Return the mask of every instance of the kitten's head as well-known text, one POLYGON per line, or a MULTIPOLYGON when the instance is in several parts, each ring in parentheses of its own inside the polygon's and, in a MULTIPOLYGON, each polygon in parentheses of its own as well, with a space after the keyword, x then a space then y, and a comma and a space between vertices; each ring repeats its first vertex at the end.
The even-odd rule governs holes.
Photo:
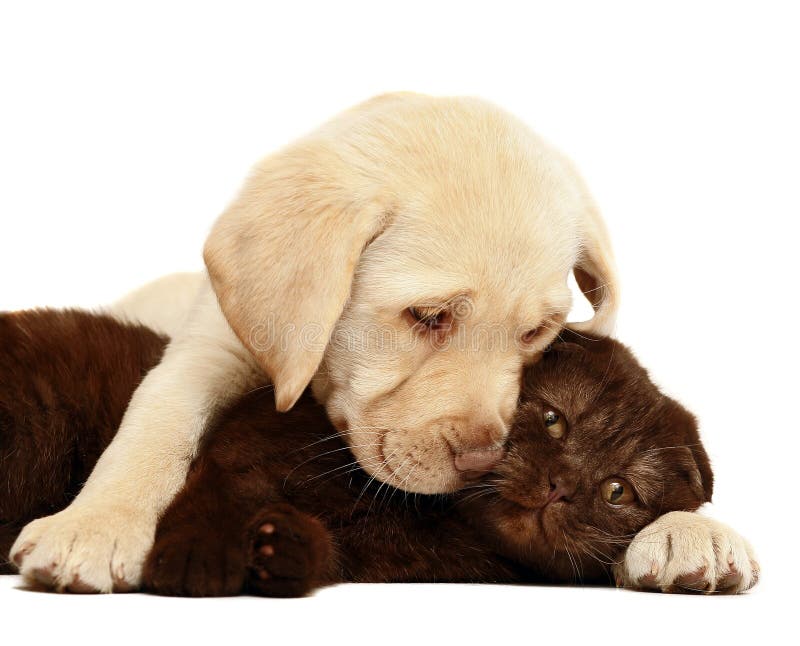
POLYGON ((602 575, 613 561, 618 560, 634 534, 662 514, 676 510, 693 510, 712 498, 713 477, 707 455, 700 441, 694 416, 678 403, 660 392, 627 348, 611 338, 590 339, 566 330, 540 361, 526 371, 517 416, 509 438, 507 455, 491 475, 464 496, 464 505, 476 507, 482 522, 487 522, 506 553, 556 579, 574 578, 591 579, 602 575))

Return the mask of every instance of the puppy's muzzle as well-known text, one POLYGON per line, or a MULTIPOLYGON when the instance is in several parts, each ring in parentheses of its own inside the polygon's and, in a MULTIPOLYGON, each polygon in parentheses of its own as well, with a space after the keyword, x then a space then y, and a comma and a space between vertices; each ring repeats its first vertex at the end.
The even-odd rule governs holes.
POLYGON ((461 473, 466 479, 476 479, 491 471, 503 458, 505 451, 502 447, 490 447, 470 450, 456 453, 454 457, 454 465, 457 471, 461 473))

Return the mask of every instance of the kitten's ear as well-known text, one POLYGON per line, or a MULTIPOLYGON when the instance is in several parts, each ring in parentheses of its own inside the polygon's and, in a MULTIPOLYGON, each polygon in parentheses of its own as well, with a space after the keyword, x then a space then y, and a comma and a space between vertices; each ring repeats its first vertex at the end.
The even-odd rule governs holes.
POLYGON ((701 476, 702 485, 705 495, 705 502, 711 502, 713 493, 713 483, 714 479, 709 458, 703 446, 700 442, 698 437, 697 443, 691 447, 691 450, 701 476))
POLYGON ((667 421, 676 440, 674 445, 681 449, 683 459, 676 460, 676 465, 683 476, 688 482, 693 493, 697 496, 700 503, 712 501, 714 479, 708 455, 700 439, 697 421, 695 416, 674 400, 668 399, 667 421))
POLYGON ((711 500, 713 491, 713 477, 708 458, 702 446, 696 447, 679 447, 680 456, 670 455, 674 462, 676 476, 679 480, 685 481, 689 486, 694 500, 684 502, 682 509, 687 511, 692 510, 711 500))
POLYGON ((567 354, 572 354, 585 352, 585 348, 579 344, 574 342, 557 340, 546 348, 544 352, 546 355, 555 356, 562 353, 567 354))
POLYGON ((585 352, 587 344, 595 344, 601 339, 591 337, 572 329, 570 324, 566 324, 561 330, 557 336, 544 351, 547 354, 555 355, 559 353, 576 353, 585 352))

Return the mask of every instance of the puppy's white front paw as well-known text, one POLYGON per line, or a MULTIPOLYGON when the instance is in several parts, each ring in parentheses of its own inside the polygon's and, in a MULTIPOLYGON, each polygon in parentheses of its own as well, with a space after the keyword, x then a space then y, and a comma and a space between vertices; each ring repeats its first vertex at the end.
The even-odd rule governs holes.
POLYGON ((638 533, 627 549, 623 562, 613 568, 618 586, 683 593, 698 592, 707 593, 718 592, 737 593, 745 591, 758 583, 759 566, 753 550, 747 541, 731 528, 715 520, 691 512, 671 512, 659 518, 638 533))
POLYGON ((130 591, 138 587, 145 558, 154 540, 155 524, 130 511, 117 508, 90 507, 74 505, 56 514, 31 522, 23 530, 12 547, 10 555, 25 579, 30 583, 61 591, 90 593, 130 591))

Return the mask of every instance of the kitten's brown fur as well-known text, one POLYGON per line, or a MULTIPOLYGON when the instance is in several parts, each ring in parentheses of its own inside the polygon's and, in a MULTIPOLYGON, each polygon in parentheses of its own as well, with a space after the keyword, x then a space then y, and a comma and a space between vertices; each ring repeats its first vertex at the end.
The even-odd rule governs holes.
MULTIPOLYGON (((269 388, 251 393, 216 417, 184 488, 162 518, 144 574, 144 587, 163 594, 208 595, 251 593, 279 596, 299 596, 318 586, 341 581, 608 581, 608 562, 618 558, 634 533, 666 511, 694 509, 711 497, 712 475, 691 415, 657 390, 624 346, 608 339, 588 339, 566 332, 562 341, 526 374, 519 412, 508 441, 508 455, 490 477, 453 497, 414 496, 373 481, 353 463, 353 457, 331 427, 323 410, 307 393, 290 412, 277 414, 269 388), (626 477, 638 494, 635 504, 613 508, 598 497, 598 483, 608 476, 626 477), (542 420, 543 411, 554 408, 570 423, 563 438, 551 438, 542 420), (564 486, 562 499, 553 499, 554 481, 564 486)), ((35 312, 0 316, 0 464, 8 465, 8 493, 0 493, 0 550, 6 553, 19 527, 36 516, 54 511, 68 502, 111 437, 139 378, 158 360, 165 341, 150 331, 79 312, 35 312)))
POLYGON ((145 328, 121 324, 111 318, 78 311, 32 310, 0 314, 0 574, 13 571, 6 559, 11 545, 24 524, 35 518, 53 513, 65 507, 79 491, 100 455, 114 436, 132 394, 146 372, 161 359, 166 339, 145 328))

